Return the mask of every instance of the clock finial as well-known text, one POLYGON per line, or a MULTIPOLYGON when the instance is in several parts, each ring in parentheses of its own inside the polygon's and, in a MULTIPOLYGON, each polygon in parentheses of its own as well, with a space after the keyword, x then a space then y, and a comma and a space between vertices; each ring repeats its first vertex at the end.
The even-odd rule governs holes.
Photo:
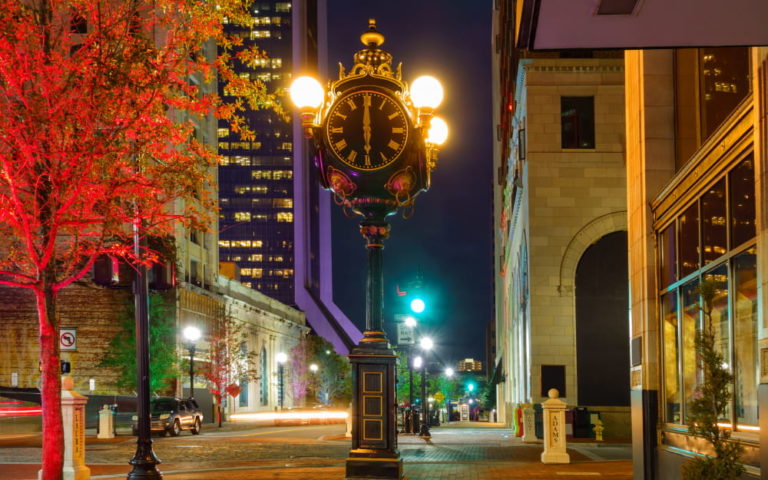
POLYGON ((385 37, 381 33, 377 31, 376 26, 376 20, 372 18, 369 21, 369 28, 366 32, 361 35, 360 39, 363 44, 370 48, 374 48, 378 47, 384 43, 385 37))

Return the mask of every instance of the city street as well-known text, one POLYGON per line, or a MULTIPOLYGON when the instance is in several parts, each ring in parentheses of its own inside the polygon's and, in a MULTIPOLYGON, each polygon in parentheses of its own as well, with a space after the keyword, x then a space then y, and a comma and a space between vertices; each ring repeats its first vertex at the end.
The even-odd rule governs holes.
MULTIPOLYGON (((165 478, 173 480, 310 479, 342 479, 350 441, 344 437, 345 426, 340 425, 295 426, 236 429, 226 425, 222 431, 210 426, 198 437, 185 432, 180 437, 154 437, 154 451, 163 462, 159 467, 165 478)), ((631 476, 630 447, 624 444, 571 443, 568 448, 572 463, 568 465, 543 465, 538 461, 542 448, 540 444, 524 445, 507 430, 498 426, 476 423, 462 424, 432 428, 432 438, 427 440, 409 435, 399 435, 399 442, 405 473, 409 479, 438 480, 548 479, 563 478, 598 478, 614 480, 628 480, 631 476)), ((93 479, 124 478, 129 470, 127 463, 135 449, 134 437, 122 435, 110 440, 99 440, 92 434, 87 437, 86 461, 93 479)), ((4 480, 31 480, 38 475, 40 452, 40 435, 0 435, 0 477, 4 480)))

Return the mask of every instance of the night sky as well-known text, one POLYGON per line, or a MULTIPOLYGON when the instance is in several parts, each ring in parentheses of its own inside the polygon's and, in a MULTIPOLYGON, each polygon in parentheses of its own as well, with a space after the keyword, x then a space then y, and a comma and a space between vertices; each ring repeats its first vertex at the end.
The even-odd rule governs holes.
MULTIPOLYGON (((349 70, 353 53, 362 48, 359 37, 367 28, 369 18, 376 18, 378 30, 386 36, 383 48, 394 55, 393 67, 402 60, 404 79, 410 82, 424 73, 437 77, 445 88, 445 99, 438 112, 449 124, 451 133, 441 152, 438 167, 433 173, 431 189, 416 199, 414 216, 405 221, 400 215, 390 217, 392 235, 385 243, 384 258, 385 292, 385 324, 392 340, 394 332, 392 324, 394 314, 405 313, 402 299, 396 295, 396 286, 403 288, 421 272, 430 301, 422 326, 434 339, 436 353, 447 363, 470 356, 485 362, 485 325, 493 319, 492 149, 493 135, 491 104, 491 1, 477 2, 450 0, 392 0, 384 1, 328 0, 329 75, 335 79, 339 60, 349 70)), ((364 326, 366 255, 364 241, 358 232, 359 218, 346 218, 339 207, 333 205, 333 231, 334 297, 337 304, 363 330, 364 326)))

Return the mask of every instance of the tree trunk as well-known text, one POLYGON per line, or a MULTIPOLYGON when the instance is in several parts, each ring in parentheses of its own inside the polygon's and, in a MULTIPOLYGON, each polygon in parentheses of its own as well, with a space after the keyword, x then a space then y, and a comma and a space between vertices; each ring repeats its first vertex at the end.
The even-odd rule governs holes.
POLYGON ((44 281, 41 289, 34 289, 38 313, 40 338, 40 356, 42 419, 42 480, 61 480, 63 465, 63 431, 61 405, 61 380, 58 324, 55 314, 55 294, 50 283, 44 281))

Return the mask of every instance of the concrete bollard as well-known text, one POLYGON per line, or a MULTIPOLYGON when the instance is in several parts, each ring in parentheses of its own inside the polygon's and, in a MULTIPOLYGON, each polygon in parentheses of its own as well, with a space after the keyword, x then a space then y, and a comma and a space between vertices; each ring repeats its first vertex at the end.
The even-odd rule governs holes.
POLYGON ((99 412, 99 431, 97 437, 101 439, 109 439, 114 438, 114 415, 112 409, 108 405, 104 405, 102 409, 99 412))
MULTIPOLYGON (((65 375, 62 379, 62 390, 61 397, 64 437, 64 458, 62 480, 90 480, 90 469, 85 466, 85 406, 88 398, 73 391, 73 378, 65 375)), ((38 479, 42 479, 42 469, 38 475, 38 479)))
POLYGON ((570 463, 570 458, 566 450, 565 421, 565 416, 566 404, 558 399, 559 393, 557 389, 550 389, 548 393, 549 399, 542 404, 543 408, 544 440, 544 450, 541 455, 541 462, 547 464, 566 464, 570 463))
POLYGON ((522 443, 537 443, 537 438, 535 432, 535 412, 532 404, 528 403, 522 405, 523 413, 523 430, 522 443))

